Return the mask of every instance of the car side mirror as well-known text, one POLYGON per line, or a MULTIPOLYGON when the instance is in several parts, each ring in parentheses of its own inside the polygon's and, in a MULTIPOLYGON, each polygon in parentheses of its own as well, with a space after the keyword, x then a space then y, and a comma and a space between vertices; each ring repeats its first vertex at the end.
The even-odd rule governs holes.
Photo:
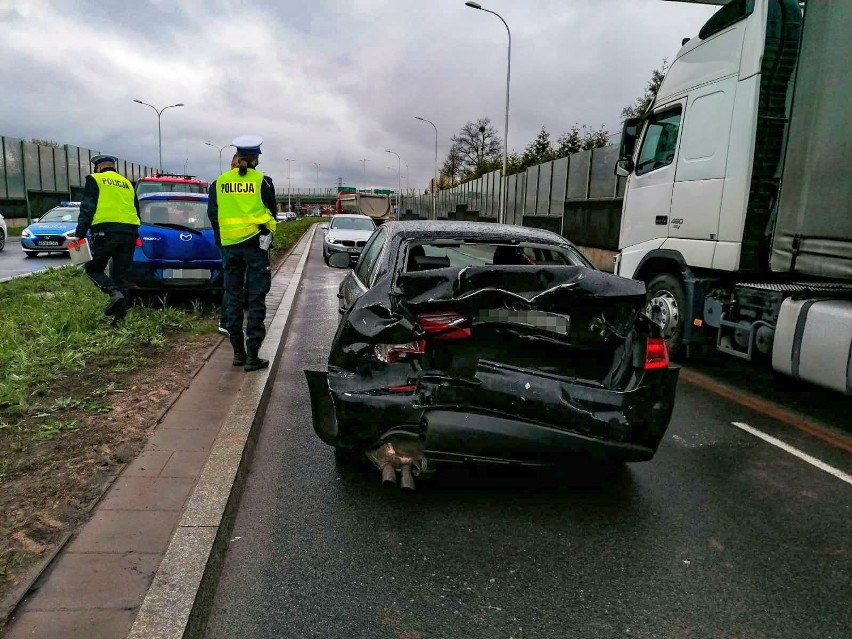
POLYGON ((350 268, 350 257, 348 253, 335 253, 330 256, 328 263, 330 267, 337 268, 350 268))
POLYGON ((635 167, 632 158, 624 158, 619 160, 616 164, 615 172, 617 176, 624 177, 628 177, 633 171, 635 167))
POLYGON ((320 230, 327 231, 328 229, 328 225, 326 224, 321 224, 320 226, 320 230))

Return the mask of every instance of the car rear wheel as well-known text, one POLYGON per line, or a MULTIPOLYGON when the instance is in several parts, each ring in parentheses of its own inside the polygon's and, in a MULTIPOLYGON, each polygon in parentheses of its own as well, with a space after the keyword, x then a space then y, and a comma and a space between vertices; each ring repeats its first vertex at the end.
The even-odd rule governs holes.
POLYGON ((38 257, 39 253, 38 251, 24 250, 25 257, 30 258, 38 257))
POLYGON ((661 326, 663 336, 667 343, 671 355, 679 355, 682 349, 683 325, 687 315, 686 297, 682 283, 678 277, 667 273, 654 276, 647 284, 647 296, 646 313, 661 326))

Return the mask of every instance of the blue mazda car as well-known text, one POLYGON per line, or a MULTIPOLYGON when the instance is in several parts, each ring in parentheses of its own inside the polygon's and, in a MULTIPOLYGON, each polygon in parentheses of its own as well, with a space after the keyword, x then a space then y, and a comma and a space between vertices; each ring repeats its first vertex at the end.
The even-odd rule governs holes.
POLYGON ((59 206, 53 208, 48 211, 32 224, 25 228, 21 234, 21 247, 26 257, 37 257, 41 252, 52 253, 68 253, 68 243, 73 240, 79 214, 80 202, 61 202, 59 206))
POLYGON ((139 196, 141 224, 134 254, 130 288, 140 291, 165 292, 179 290, 205 291, 215 293, 221 290, 223 276, 221 254, 215 243, 213 230, 207 216, 208 194, 186 193, 153 193, 139 196))

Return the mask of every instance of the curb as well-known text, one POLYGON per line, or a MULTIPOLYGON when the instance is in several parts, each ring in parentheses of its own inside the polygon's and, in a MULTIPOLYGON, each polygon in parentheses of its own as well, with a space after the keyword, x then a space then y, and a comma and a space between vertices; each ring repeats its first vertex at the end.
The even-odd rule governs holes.
POLYGON ((313 225, 303 237, 307 237, 301 257, 271 323, 260 354, 271 359, 270 368, 251 375, 238 393, 236 401, 213 445, 195 488, 188 500, 185 510, 128 635, 129 639, 175 639, 200 636, 204 629, 217 584, 242 487, 252 458, 254 443, 263 417, 285 344, 285 336, 317 227, 313 225))

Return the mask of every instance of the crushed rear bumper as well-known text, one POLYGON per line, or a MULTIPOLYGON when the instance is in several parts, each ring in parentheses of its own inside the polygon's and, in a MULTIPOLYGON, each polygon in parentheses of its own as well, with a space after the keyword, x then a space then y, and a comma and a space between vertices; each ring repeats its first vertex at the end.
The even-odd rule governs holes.
POLYGON ((322 440, 331 445, 350 448, 374 448, 403 433, 421 442, 425 456, 435 461, 457 461, 476 460, 540 465, 572 454, 629 461, 651 460, 667 428, 673 408, 678 368, 638 373, 626 390, 614 390, 554 376, 531 375, 496 365, 482 365, 475 380, 461 380, 436 376, 420 377, 413 392, 363 390, 368 381, 351 373, 306 371, 312 402, 314 428, 322 440))

